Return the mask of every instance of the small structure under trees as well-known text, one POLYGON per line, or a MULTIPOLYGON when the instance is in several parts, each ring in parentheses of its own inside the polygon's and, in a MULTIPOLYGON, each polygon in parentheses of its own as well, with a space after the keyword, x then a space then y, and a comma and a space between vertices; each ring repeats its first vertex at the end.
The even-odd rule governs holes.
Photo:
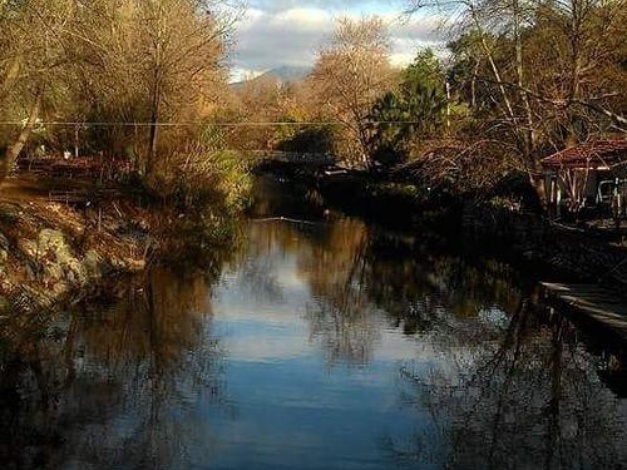
POLYGON ((545 176, 544 181, 549 206, 558 212, 565 207, 571 212, 576 212, 588 205, 606 205, 611 207, 613 216, 618 218, 624 216, 627 202, 627 140, 600 140, 582 144, 562 150, 546 158, 541 161, 545 176))

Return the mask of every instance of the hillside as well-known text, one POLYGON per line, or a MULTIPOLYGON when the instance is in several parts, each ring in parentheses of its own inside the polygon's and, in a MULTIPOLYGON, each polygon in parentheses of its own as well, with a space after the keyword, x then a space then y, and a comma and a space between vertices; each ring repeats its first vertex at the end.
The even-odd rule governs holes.
POLYGON ((259 75, 252 79, 233 83, 231 86, 236 88, 241 86, 245 83, 260 81, 274 80, 280 84, 284 84, 297 81, 306 77, 311 71, 311 67, 297 66, 282 66, 277 68, 269 70, 260 75, 259 75))

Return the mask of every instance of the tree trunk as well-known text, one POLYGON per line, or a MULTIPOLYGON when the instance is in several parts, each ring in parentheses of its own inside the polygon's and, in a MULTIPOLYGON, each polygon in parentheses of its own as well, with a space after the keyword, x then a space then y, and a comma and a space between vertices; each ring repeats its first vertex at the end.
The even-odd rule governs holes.
POLYGON ((520 98, 524 106, 526 122, 526 128, 524 131, 525 138, 524 143, 526 158, 530 159, 534 159, 535 143, 536 138, 533 127, 533 117, 528 94, 525 87, 524 73, 523 52, 521 25, 522 20, 519 2, 516 0, 514 2, 514 28, 516 56, 516 65, 517 81, 520 98))
POLYGON ((544 182, 544 175, 539 171, 533 169, 528 172, 529 181, 535 192, 539 202, 541 210, 546 211, 548 204, 547 194, 544 182))
POLYGON ((475 9, 471 9, 471 13, 473 22, 480 34, 480 43, 483 49, 491 69, 499 88, 505 107, 505 113, 507 117, 513 120, 515 116, 511 102, 502 80, 500 71, 494 59, 492 51, 486 41, 483 27, 477 18, 475 9))
POLYGON ((160 85, 158 77, 156 77, 153 90, 151 116, 150 131, 150 137, 148 157, 146 163, 146 174, 149 175, 153 172, 156 159, 158 144, 159 106, 160 108, 160 85))
POLYGON ((2 184, 10 172, 28 140, 37 121, 42 103, 43 95, 42 91, 38 93, 25 125, 22 129, 17 139, 14 144, 10 146, 5 150, 4 155, 0 156, 0 184, 2 184))
POLYGON ((4 99, 8 93, 12 88, 17 80, 19 76, 21 67, 21 59, 19 56, 15 56, 3 73, 3 78, 0 84, 0 99, 4 99))

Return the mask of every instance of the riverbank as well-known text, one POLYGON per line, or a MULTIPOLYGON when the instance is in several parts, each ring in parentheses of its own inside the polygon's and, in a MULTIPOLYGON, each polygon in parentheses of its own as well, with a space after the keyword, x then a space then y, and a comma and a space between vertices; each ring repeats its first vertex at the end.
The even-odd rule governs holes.
POLYGON ((92 160, 60 162, 53 158, 47 159, 45 168, 23 168, 12 177, 2 182, 0 194, 0 309, 13 311, 43 308, 89 289, 100 280, 115 276, 143 271, 148 263, 174 266, 189 265, 200 269, 211 268, 212 251, 229 245, 235 237, 233 222, 249 203, 251 184, 247 165, 238 154, 231 152, 217 152, 199 147, 191 147, 174 153, 149 177, 132 173, 108 174, 102 162, 92 160), (56 166, 63 165, 64 172, 53 171, 56 166), (83 171, 88 162, 92 171, 83 171))
POLYGON ((620 233, 612 231, 597 231, 569 224, 563 224, 535 214, 511 211, 504 208, 483 204, 464 207, 461 224, 464 237, 492 247, 499 251, 509 251, 525 262, 534 264, 541 268, 556 269, 578 282, 602 284, 616 291, 619 295, 624 296, 624 289, 627 285, 627 248, 620 233))
POLYGON ((431 191, 406 181, 351 171, 332 173, 321 171, 303 171, 286 165, 264 169, 277 177, 294 184, 295 188, 318 204, 337 208, 344 212, 362 217, 372 222, 403 230, 422 233, 427 237, 431 234, 465 244, 474 250, 482 250, 531 270, 540 275, 549 274, 573 281, 601 283, 620 292, 627 284, 627 249, 620 234, 611 230, 601 231, 556 222, 534 212, 526 211, 520 201, 525 195, 504 196, 498 195, 491 199, 459 198, 445 191, 431 191))
POLYGON ((245 237, 234 249, 227 246, 213 273, 152 269, 144 276, 106 288, 106 298, 85 301, 59 312, 14 316, 0 323, 0 420, 0 459, 8 468, 139 466, 186 468, 209 464, 218 468, 247 468, 260 462, 269 468, 301 468, 304 454, 314 468, 397 467, 405 455, 406 469, 437 462, 480 469, 495 462, 506 468, 515 458, 537 467, 553 455, 546 445, 547 428, 569 446, 579 446, 582 452, 565 452, 564 467, 604 468, 622 458, 625 423, 611 420, 625 414, 616 395, 625 389, 623 349, 608 345, 609 334, 575 325, 559 309, 537 311, 537 290, 527 288, 523 273, 489 257, 469 258, 456 251, 434 249, 419 232, 410 237, 341 214, 313 212, 302 198, 293 198, 286 182, 261 181, 256 221, 240 220, 245 237), (442 434, 466 436, 468 422, 477 424, 475 436, 467 448, 440 448, 442 434), (563 427, 556 428, 548 410, 558 399, 563 427), (486 434, 501 454, 482 452, 486 434), (589 455, 577 435, 594 436, 589 455), (425 436, 433 453, 420 460, 425 436), (290 214, 295 220, 281 220, 276 214, 290 214), (283 445, 291 436, 299 436, 291 446, 283 445), (595 449, 610 449, 599 456, 595 449))
POLYGON ((439 230, 456 231, 461 220, 462 205, 446 192, 431 193, 427 190, 414 185, 361 171, 341 170, 337 171, 286 163, 272 162, 256 168, 258 174, 269 175, 284 184, 291 185, 293 191, 305 198, 314 205, 336 207, 346 214, 356 216, 365 220, 392 228, 406 230, 429 226, 439 230))
POLYGON ((87 206, 77 207, 35 198, 30 201, 0 201, 0 311, 15 313, 26 312, 49 307, 86 292, 96 283, 123 274, 140 272, 146 267, 146 254, 151 242, 149 234, 149 213, 122 200, 99 204, 97 208, 87 206))

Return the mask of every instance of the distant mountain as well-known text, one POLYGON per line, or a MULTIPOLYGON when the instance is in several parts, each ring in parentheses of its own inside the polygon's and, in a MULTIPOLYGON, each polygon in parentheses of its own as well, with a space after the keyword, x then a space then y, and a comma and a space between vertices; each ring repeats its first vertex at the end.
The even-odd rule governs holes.
POLYGON ((304 78, 311 73, 311 67, 299 66, 284 66, 271 70, 261 75, 262 77, 265 76, 276 77, 283 83, 293 82, 304 78))
POLYGON ((245 83, 259 81, 274 80, 280 84, 284 84, 294 82, 304 78, 311 73, 311 67, 299 66, 282 66, 277 68, 269 70, 260 75, 259 75, 252 79, 233 83, 230 85, 236 88, 240 87, 245 83))

